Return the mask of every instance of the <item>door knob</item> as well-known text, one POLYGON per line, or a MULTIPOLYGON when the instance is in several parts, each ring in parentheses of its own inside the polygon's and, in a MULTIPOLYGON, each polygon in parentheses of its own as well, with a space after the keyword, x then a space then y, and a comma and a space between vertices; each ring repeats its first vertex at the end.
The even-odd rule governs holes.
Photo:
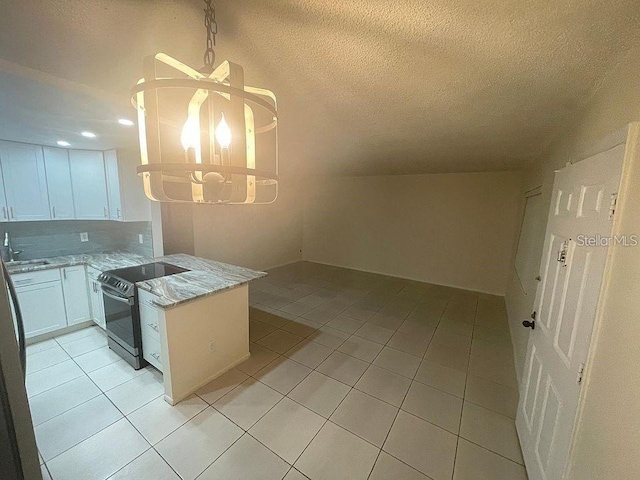
POLYGON ((535 330, 535 320, 531 321, 526 320, 522 322, 522 325, 525 327, 530 328, 533 330, 535 330))

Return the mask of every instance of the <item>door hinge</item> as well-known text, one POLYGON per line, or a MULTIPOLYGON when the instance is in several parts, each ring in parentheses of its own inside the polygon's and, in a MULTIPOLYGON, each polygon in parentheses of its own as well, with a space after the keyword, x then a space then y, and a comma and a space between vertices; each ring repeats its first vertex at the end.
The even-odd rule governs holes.
POLYGON ((616 212, 618 199, 618 193, 615 193, 611 195, 611 200, 609 216, 609 220, 612 220, 614 217, 616 212))
POLYGON ((577 382, 579 384, 581 384, 583 380, 585 368, 585 364, 581 362, 578 373, 577 382))

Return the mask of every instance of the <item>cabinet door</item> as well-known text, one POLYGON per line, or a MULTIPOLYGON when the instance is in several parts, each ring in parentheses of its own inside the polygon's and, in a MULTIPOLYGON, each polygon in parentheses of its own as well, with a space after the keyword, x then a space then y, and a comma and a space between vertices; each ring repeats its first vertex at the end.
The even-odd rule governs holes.
POLYGON ((103 220, 109 218, 108 203, 103 153, 98 151, 88 151, 70 150, 69 155, 74 201, 74 205, 77 219, 96 219, 103 220))
POLYGON ((22 314, 26 338, 29 338, 51 332, 63 328, 67 326, 62 286, 60 281, 56 281, 16 288, 17 295, 20 308, 22 314))
POLYGON ((124 220, 122 200, 120 180, 119 176, 118 159, 116 150, 104 151, 108 198, 110 210, 110 219, 120 221, 124 220))
POLYGON ((45 166, 51 212, 51 219, 74 219, 75 215, 68 150, 49 147, 43 148, 45 166))
POLYGON ((4 183, 1 166, 0 167, 0 222, 5 222, 9 220, 9 212, 7 207, 4 187, 4 183))
POLYGON ((151 221, 151 210, 150 203, 145 194, 142 178, 137 172, 137 168, 140 162, 139 152, 125 149, 118 149, 105 152, 105 157, 108 161, 107 165, 110 182, 109 200, 112 211, 112 219, 129 222, 151 221))
POLYGON ((76 266, 74 267, 66 267, 61 269, 64 298, 67 318, 67 322, 69 326, 91 320, 91 316, 86 274, 84 266, 76 266))
POLYGON ((103 298, 100 285, 96 280, 89 279, 89 290, 91 309, 91 314, 93 321, 101 327, 101 328, 106 329, 106 322, 105 318, 103 298))
POLYGON ((45 168, 42 147, 24 144, 16 144, 7 142, 0 145, 0 160, 2 165, 3 179, 9 219, 11 221, 24 221, 47 220, 51 218, 50 213, 45 168))

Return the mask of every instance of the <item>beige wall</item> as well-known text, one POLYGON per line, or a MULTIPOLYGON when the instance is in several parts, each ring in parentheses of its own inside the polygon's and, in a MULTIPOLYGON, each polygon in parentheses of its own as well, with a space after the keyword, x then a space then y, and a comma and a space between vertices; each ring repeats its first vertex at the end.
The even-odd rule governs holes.
MULTIPOLYGON (((584 411, 578 423, 572 480, 593 480, 605 478, 625 479, 640 478, 638 455, 640 451, 640 399, 640 347, 640 290, 640 248, 626 248, 615 259, 616 264, 626 266, 612 280, 609 300, 596 341, 586 375, 584 411)), ((579 112, 577 123, 567 125, 564 133, 553 143, 540 163, 526 173, 523 191, 542 185, 545 204, 549 205, 555 168, 561 168, 566 162, 580 160, 593 144, 632 121, 640 119, 640 49, 635 49, 627 54, 605 80, 597 92, 579 112)), ((507 302, 519 376, 526 352, 529 330, 522 327, 519 322, 528 317, 533 307, 533 300, 524 296, 516 275, 512 273, 507 292, 507 302)), ((627 228, 633 223, 636 233, 640 233, 639 193, 635 192, 633 201, 629 198, 625 212, 627 228)), ((640 171, 635 169, 630 180, 640 186, 640 171)))
POLYGON ((505 292, 513 247, 513 238, 518 225, 520 174, 508 172, 494 173, 442 174, 402 176, 355 177, 327 179, 311 185, 305 196, 303 256, 306 260, 501 295, 505 292))
POLYGON ((302 236, 302 201, 299 193, 299 182, 290 177, 281 178, 279 197, 273 205, 239 205, 233 206, 193 205, 193 231, 195 255, 206 258, 261 270, 301 260, 302 236))

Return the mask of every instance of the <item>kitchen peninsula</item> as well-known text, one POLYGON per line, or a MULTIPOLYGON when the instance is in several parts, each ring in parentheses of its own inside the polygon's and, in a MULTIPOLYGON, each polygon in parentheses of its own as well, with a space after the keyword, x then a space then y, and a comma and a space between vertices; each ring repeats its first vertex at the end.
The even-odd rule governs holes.
MULTIPOLYGON (((37 275, 46 275, 50 286, 55 279, 63 284, 71 276, 67 274, 73 268, 87 269, 85 283, 79 282, 77 289, 87 288, 86 298, 97 291, 87 281, 106 271, 156 262, 161 262, 188 270, 173 275, 137 282, 138 300, 144 359, 164 374, 165 401, 173 405, 185 398, 199 388, 249 357, 248 282, 266 275, 266 273, 183 254, 179 254, 153 258, 128 253, 110 253, 104 254, 67 256, 16 263, 9 266, 9 271, 18 288, 36 281, 37 275)), ((51 327, 31 336, 39 340, 60 330, 51 327)), ((94 320, 104 328, 97 315, 93 313, 94 320)), ((72 322, 64 322, 64 327, 70 327, 72 322)))

